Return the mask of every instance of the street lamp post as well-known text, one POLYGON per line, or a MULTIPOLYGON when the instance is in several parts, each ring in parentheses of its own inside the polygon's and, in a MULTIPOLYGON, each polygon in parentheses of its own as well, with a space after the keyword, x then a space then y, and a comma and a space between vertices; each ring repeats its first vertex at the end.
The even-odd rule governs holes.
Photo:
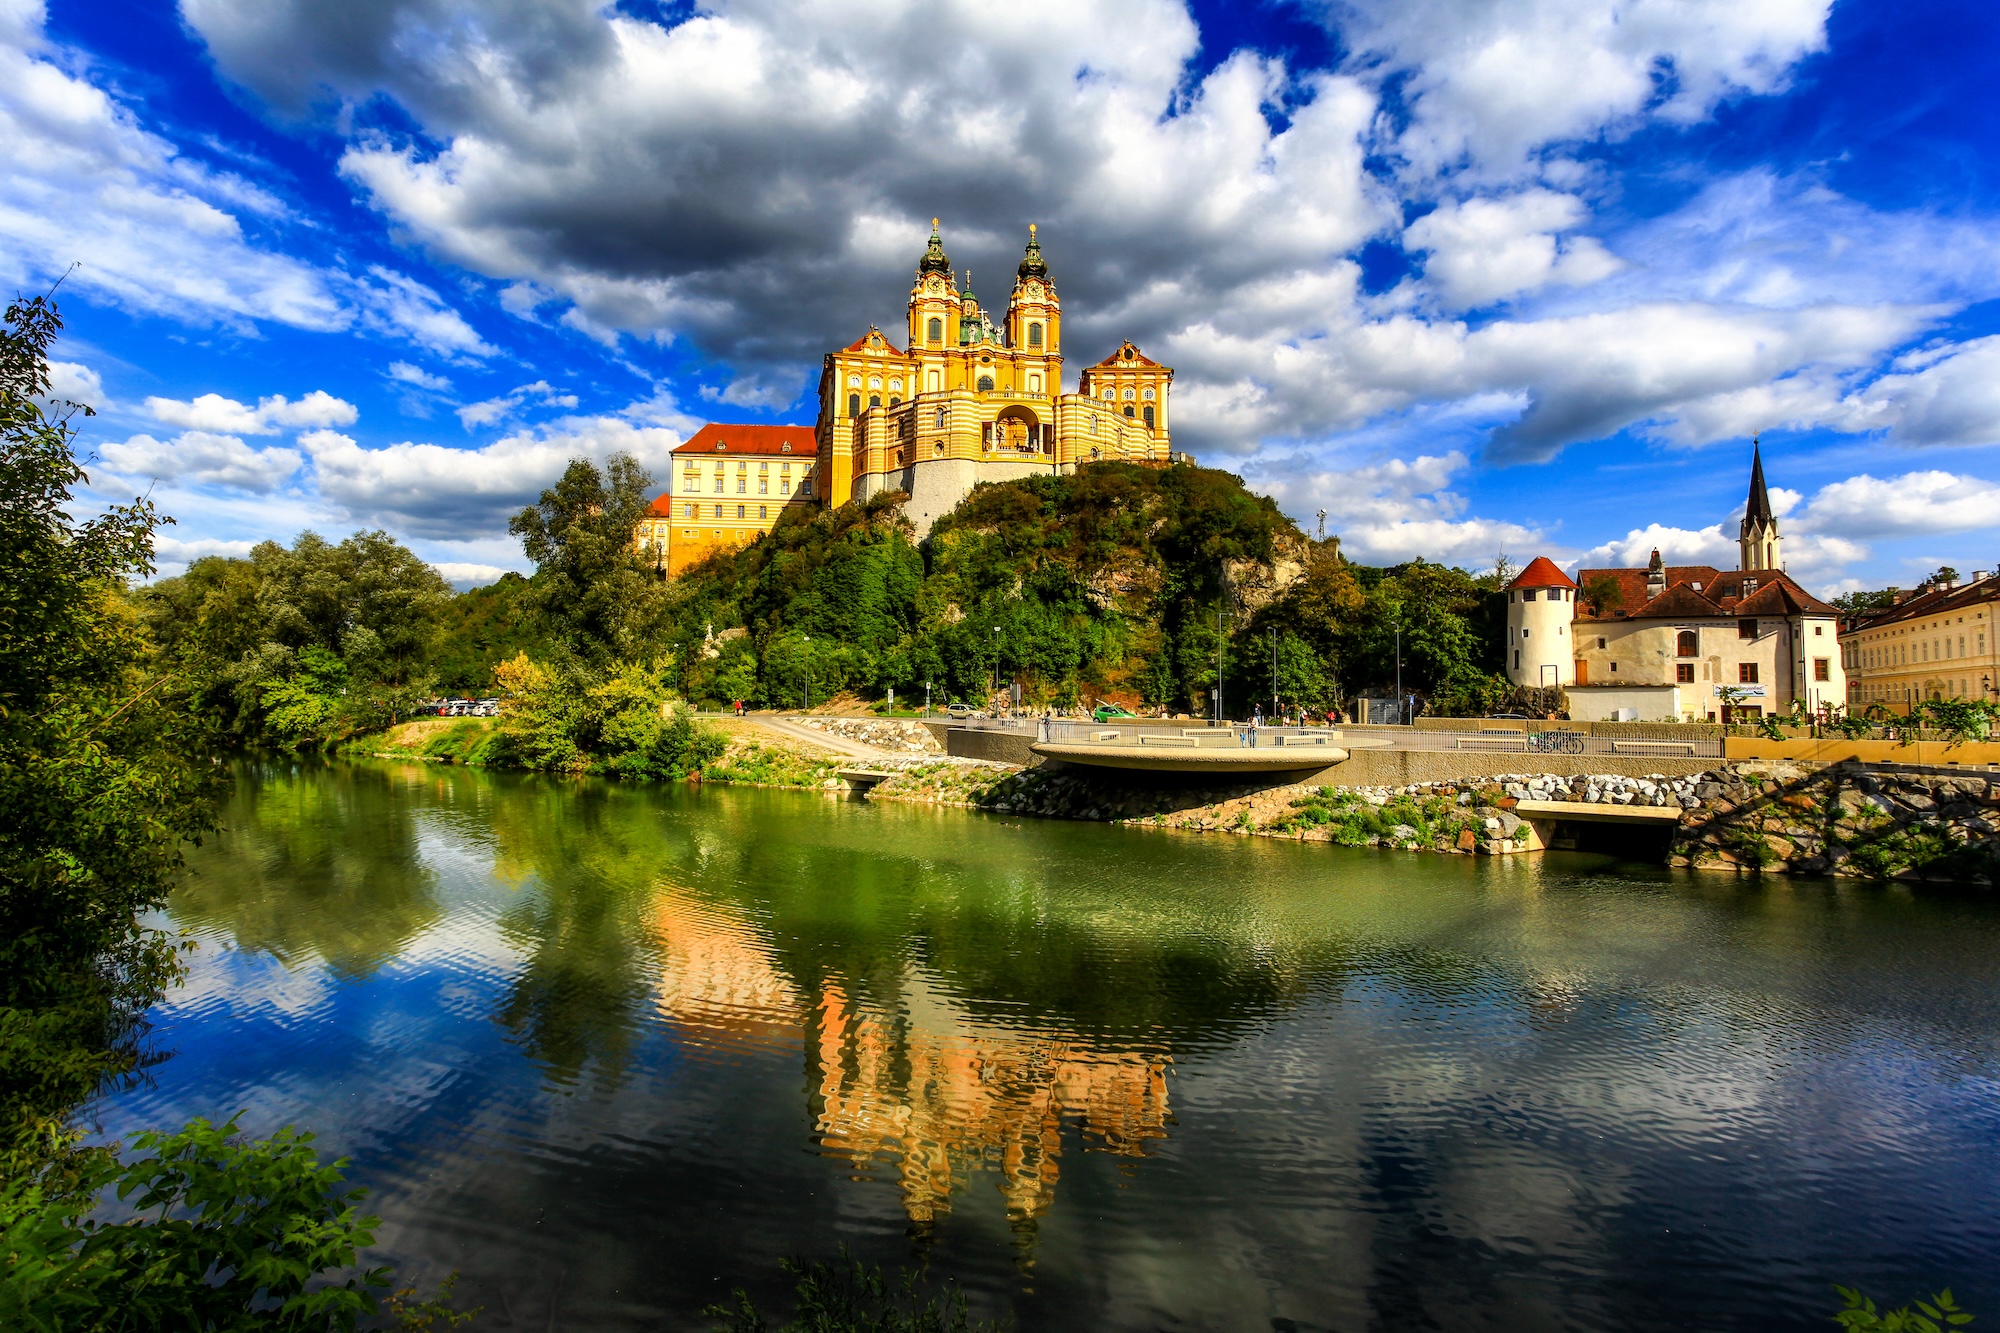
POLYGON ((1402 682, 1402 666, 1400 652, 1400 618, 1395 625, 1395 661, 1396 695, 1398 702, 1398 712, 1399 724, 1406 724, 1404 698, 1402 682))
POLYGON ((1271 648, 1271 676, 1272 684, 1273 716, 1275 720, 1279 714, 1279 706, 1277 680, 1276 639, 1275 627, 1271 627, 1269 631, 1271 648))
POLYGON ((1217 681, 1215 691, 1215 725, 1221 726, 1224 718, 1223 703, 1223 670, 1226 641, 1223 630, 1223 623, 1228 614, 1220 609, 1217 612, 1217 630, 1218 634, 1217 655, 1217 681))
POLYGON ((994 656, 992 694, 998 694, 999 640, 1000 628, 996 625, 992 627, 994 656))
POLYGON ((805 711, 810 711, 810 636, 802 636, 806 650, 803 663, 805 711))
POLYGON ((931 716, 931 683, 928 679, 925 683, 926 694, 925 715, 927 719, 931 716))

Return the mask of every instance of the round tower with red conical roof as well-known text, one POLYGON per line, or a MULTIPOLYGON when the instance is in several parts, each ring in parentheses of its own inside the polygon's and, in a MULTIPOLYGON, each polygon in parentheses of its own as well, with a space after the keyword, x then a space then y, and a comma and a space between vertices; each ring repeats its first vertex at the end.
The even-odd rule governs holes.
POLYGON ((1507 587, 1507 649, 1506 670, 1509 680, 1519 686, 1564 687, 1575 684, 1574 642, 1569 632, 1575 613, 1576 584, 1546 557, 1537 556, 1507 587))

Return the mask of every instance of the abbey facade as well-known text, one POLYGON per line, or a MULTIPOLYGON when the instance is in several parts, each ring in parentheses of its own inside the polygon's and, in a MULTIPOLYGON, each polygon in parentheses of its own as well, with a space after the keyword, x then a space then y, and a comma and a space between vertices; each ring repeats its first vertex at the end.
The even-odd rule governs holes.
POLYGON ((823 359, 816 436, 824 502, 834 506, 893 490, 910 495, 906 511, 920 537, 978 483, 1073 470, 1079 462, 1113 459, 1165 464, 1170 458, 1169 390, 1174 373, 1126 342, 1108 357, 1081 370, 1077 392, 1063 393, 1062 306, 1033 228, 1004 313, 997 324, 980 305, 968 281, 956 283, 935 222, 910 294, 902 349, 877 328, 823 359))
POLYGON ((673 576, 717 551, 737 548, 769 532, 784 513, 806 506, 836 506, 895 490, 909 495, 905 510, 920 539, 978 483, 1073 470, 1081 462, 1113 459, 1159 464, 1170 462, 1169 390, 1174 373, 1128 343, 1080 372, 1077 392, 1063 393, 1062 307, 1033 227, 1003 318, 996 324, 966 283, 956 282, 935 221, 911 291, 903 347, 876 328, 823 359, 815 427, 709 424, 675 451, 666 493, 656 499, 634 540, 673 576))

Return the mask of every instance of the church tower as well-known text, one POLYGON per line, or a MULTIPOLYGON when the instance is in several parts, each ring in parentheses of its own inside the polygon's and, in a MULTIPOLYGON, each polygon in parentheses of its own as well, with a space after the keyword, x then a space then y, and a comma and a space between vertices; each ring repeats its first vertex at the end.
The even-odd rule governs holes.
POLYGON ((1017 281, 1010 298, 1006 319, 1007 336, 1010 347, 1029 356, 1053 356, 1059 352, 1060 305, 1047 265, 1042 256, 1034 223, 1029 225, 1030 235, 1024 256, 1017 269, 1017 281))
POLYGON ((912 351, 940 351, 958 344, 958 294, 952 282, 952 269, 941 242, 938 219, 934 218, 927 250, 920 260, 909 300, 909 336, 906 346, 912 351))
POLYGON ((1740 530, 1740 570, 1779 570, 1783 568, 1781 560, 1781 538, 1768 496, 1758 440, 1753 436, 1753 465, 1745 513, 1740 530))

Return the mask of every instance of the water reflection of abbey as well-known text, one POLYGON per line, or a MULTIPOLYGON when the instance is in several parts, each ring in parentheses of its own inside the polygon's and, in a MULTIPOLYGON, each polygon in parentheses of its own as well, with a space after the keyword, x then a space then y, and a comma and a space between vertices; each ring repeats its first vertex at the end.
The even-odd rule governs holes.
POLYGON ((652 924, 661 952, 660 1009, 693 1044, 725 1052, 803 1042, 814 1136, 821 1150, 865 1173, 884 1165, 893 1168, 910 1222, 923 1227, 949 1211, 952 1196, 982 1171, 996 1171, 1011 1224, 1026 1232, 1054 1201, 1065 1119, 1079 1128, 1087 1149, 1137 1157, 1166 1132, 1167 1093, 1164 1055, 1104 1050, 1059 1033, 1006 1026, 973 1014, 914 968, 905 973, 893 1009, 871 1001, 838 979, 825 979, 807 994, 777 967, 757 930, 683 894, 668 894, 657 905, 652 924))

